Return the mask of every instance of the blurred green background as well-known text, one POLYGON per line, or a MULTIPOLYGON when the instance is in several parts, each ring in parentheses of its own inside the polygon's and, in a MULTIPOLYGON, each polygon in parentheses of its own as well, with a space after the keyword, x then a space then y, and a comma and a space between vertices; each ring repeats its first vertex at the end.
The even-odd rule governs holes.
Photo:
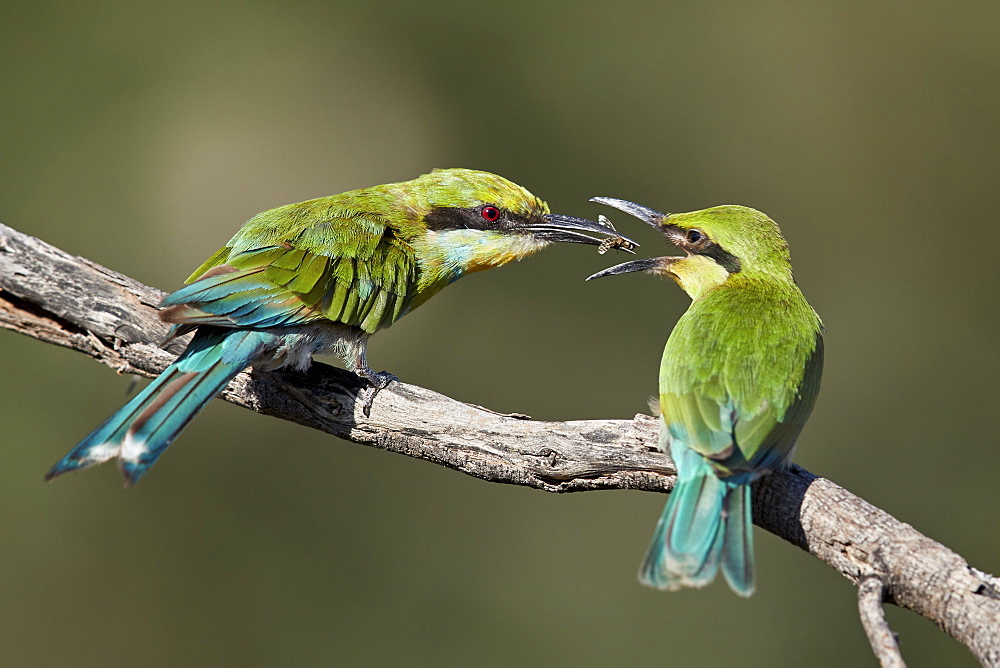
MULTIPOLYGON (((596 217, 593 194, 627 198, 670 212, 735 202, 760 208, 778 220, 791 244, 798 282, 828 325, 825 387, 796 459, 958 551, 979 569, 1000 572, 997 411, 1000 398, 996 254, 1000 92, 1000 6, 994 1, 958 3, 532 2, 501 3, 246 2, 186 3, 3 3, 0 7, 0 221, 169 291, 254 213, 276 205, 415 176, 435 167, 465 166, 498 172, 534 191, 559 212, 596 217)), ((849 584, 813 558, 758 529, 758 594, 740 601, 722 585, 667 595, 640 588, 634 576, 665 496, 639 493, 553 494, 485 483, 429 464, 355 445, 215 401, 140 486, 125 493, 113 465, 42 485, 47 467, 124 401, 129 381, 75 353, 0 331, 0 663, 7 665, 327 665, 331 664, 840 665, 872 663, 849 584)), ((565 244, 515 266, 465 279, 372 342, 372 366, 463 400, 544 419, 627 418, 647 408, 664 340, 687 300, 671 283, 637 275, 586 284, 583 277, 620 259, 565 244)), ((964 649, 912 612, 888 610, 910 665, 972 665, 964 649)), ((620 214, 610 216, 652 256, 665 250, 653 232, 620 214)))

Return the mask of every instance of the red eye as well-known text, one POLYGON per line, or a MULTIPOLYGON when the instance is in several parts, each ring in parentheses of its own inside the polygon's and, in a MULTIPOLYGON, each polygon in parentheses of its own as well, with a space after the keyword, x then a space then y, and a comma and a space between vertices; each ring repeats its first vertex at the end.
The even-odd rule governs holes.
POLYGON ((486 206, 481 209, 481 214, 483 218, 487 221, 492 222, 496 221, 500 218, 501 212, 497 207, 493 206, 486 206))

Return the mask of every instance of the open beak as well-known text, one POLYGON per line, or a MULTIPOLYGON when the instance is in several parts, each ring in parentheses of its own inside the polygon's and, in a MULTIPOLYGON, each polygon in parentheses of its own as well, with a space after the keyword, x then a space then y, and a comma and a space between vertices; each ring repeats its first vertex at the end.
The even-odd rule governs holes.
POLYGON ((587 277, 587 281, 598 278, 614 275, 641 271, 656 274, 664 274, 668 266, 683 257, 668 256, 663 257, 640 259, 616 265, 603 270, 587 277))
MULTIPOLYGON (((670 265, 683 258, 679 257, 668 256, 662 257, 642 259, 619 264, 608 268, 589 276, 586 280, 591 280, 608 276, 634 272, 647 272, 655 274, 667 273, 670 265)), ((605 197, 595 197, 589 200, 610 206, 632 215, 653 227, 662 233, 667 233, 664 228, 668 215, 636 203, 615 198, 605 197)))
POLYGON ((549 241, 580 243, 602 246, 616 247, 631 253, 638 243, 618 233, 610 223, 606 225, 586 219, 556 214, 546 214, 539 223, 530 225, 523 228, 539 238, 549 241))

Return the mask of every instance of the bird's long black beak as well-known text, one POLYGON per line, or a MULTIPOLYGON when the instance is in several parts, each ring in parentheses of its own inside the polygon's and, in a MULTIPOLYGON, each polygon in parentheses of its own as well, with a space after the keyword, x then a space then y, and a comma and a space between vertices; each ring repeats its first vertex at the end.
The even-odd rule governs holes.
POLYGON ((636 260, 616 265, 603 270, 588 277, 587 281, 598 278, 614 275, 642 271, 651 271, 654 273, 661 273, 663 269, 674 261, 681 259, 680 257, 656 257, 636 260))
POLYGON ((668 215, 636 203, 615 198, 605 197, 594 197, 589 200, 613 207, 636 217, 659 230, 664 222, 668 215))
POLYGON ((586 219, 556 214, 546 214, 541 221, 526 227, 532 234, 544 240, 616 247, 631 253, 638 243, 620 234, 610 224, 604 224, 586 219), (586 233, 599 235, 597 238, 586 233))
MULTIPOLYGON (((608 276, 634 272, 648 272, 656 274, 668 273, 668 269, 671 264, 683 258, 668 256, 642 259, 619 264, 608 268, 589 276, 586 280, 591 280, 608 276)), ((630 201, 608 197, 595 197, 589 200, 610 206, 632 215, 653 227, 662 233, 666 231, 666 220, 669 216, 653 209, 630 201)))

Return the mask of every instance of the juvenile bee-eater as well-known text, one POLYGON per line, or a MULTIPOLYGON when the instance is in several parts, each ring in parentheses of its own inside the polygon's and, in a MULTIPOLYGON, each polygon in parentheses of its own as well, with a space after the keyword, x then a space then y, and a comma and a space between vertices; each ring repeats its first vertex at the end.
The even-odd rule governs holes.
POLYGON ((151 467, 189 421, 240 372, 251 365, 257 369, 308 368, 313 354, 329 351, 340 356, 348 368, 372 385, 363 409, 367 413, 375 393, 395 378, 389 373, 371 371, 366 360, 366 345, 371 334, 387 327, 465 274, 496 267, 535 253, 555 240, 600 245, 603 237, 619 238, 612 228, 583 219, 550 214, 546 204, 521 187, 495 174, 465 169, 435 170, 411 181, 371 187, 276 208, 256 215, 244 224, 235 236, 187 279, 187 286, 167 296, 161 304, 160 319, 174 325, 167 339, 196 330, 185 352, 147 387, 90 434, 50 470, 45 479, 116 458, 129 487, 151 467))
POLYGON ((689 213, 667 215, 631 202, 609 198, 593 199, 634 215, 658 230, 685 255, 638 260, 611 267, 589 278, 639 271, 670 276, 693 300, 674 328, 665 346, 659 373, 660 451, 669 452, 677 468, 677 481, 658 523, 639 576, 644 584, 665 590, 705 586, 721 570, 734 593, 749 597, 755 588, 750 483, 790 462, 797 438, 813 408, 820 385, 823 360, 822 323, 793 280, 788 248, 777 225, 761 212, 743 206, 722 206, 689 213))

